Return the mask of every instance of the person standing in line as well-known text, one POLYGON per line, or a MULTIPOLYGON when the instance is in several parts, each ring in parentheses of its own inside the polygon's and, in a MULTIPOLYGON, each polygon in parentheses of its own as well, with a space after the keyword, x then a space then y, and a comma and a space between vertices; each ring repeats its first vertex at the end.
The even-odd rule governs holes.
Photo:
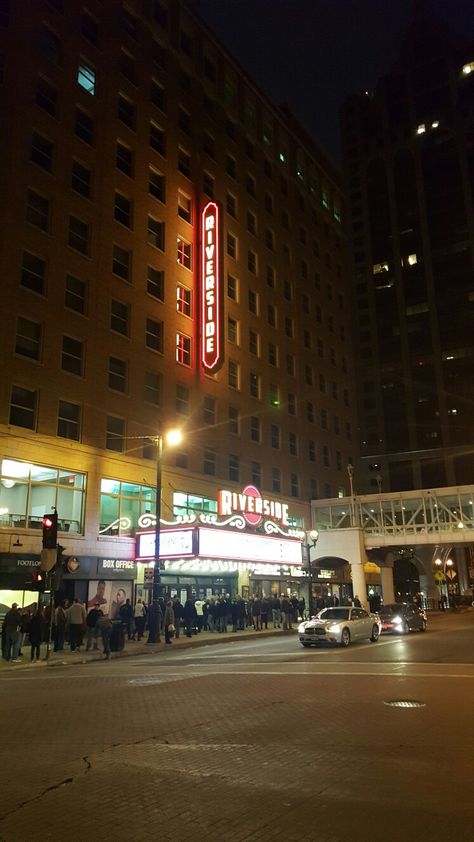
POLYGON ((54 652, 62 651, 64 647, 66 623, 66 615, 64 606, 64 602, 56 607, 54 617, 55 627, 54 652))
POLYGON ((253 624, 255 631, 261 630, 262 626, 261 624, 262 604, 260 599, 257 595, 253 601, 252 608, 252 616, 253 624))
POLYGON ((241 596, 237 596, 237 626, 238 630, 244 630, 245 626, 245 602, 241 596))
POLYGON ((304 620, 305 616, 305 611, 306 605, 304 597, 300 597, 298 601, 298 613, 301 620, 304 620))
POLYGON ((213 633, 216 629, 216 623, 217 615, 216 602, 213 596, 209 602, 207 620, 208 630, 213 633))
POLYGON ((261 627, 263 631, 263 628, 268 629, 268 621, 269 605, 269 601, 264 594, 261 601, 261 627))
POLYGON ((134 612, 135 632, 132 637, 133 640, 135 640, 135 633, 139 642, 142 638, 144 633, 146 612, 145 607, 140 597, 135 605, 134 612))
POLYGON ((186 637, 191 638, 192 634, 193 627, 195 623, 197 615, 196 614, 196 610, 193 602, 188 598, 185 603, 183 609, 183 615, 184 623, 185 627, 186 637))
POLYGON ((96 625, 99 617, 104 616, 99 604, 96 604, 89 612, 86 619, 86 651, 89 651, 93 647, 94 650, 98 650, 98 642, 96 625))
POLYGON ((172 601, 168 598, 165 610, 164 622, 165 644, 172 644, 172 637, 175 631, 175 618, 172 601))
POLYGON ((353 605, 356 607, 360 608, 361 606, 361 602, 358 596, 359 595, 355 595, 353 601, 353 605))
POLYGON ((204 616, 203 611, 204 605, 204 601, 200 598, 196 599, 194 604, 195 606, 197 618, 197 630, 199 634, 203 628, 204 616))
POLYGON ((281 610, 283 621, 283 630, 292 629, 292 614, 293 608, 287 595, 283 595, 281 602, 281 610))
POLYGON ((75 598, 73 603, 67 611, 67 615, 69 623, 70 647, 71 652, 75 651, 80 652, 80 648, 82 644, 83 629, 86 625, 86 611, 84 605, 80 602, 78 598, 75 598))
POLYGON ((6 613, 3 626, 6 643, 5 649, 7 661, 16 662, 19 660, 19 655, 21 640, 22 615, 18 607, 17 603, 13 603, 11 609, 6 613))
POLYGON ((270 601, 270 606, 272 613, 273 629, 281 628, 281 604, 280 599, 276 593, 274 593, 270 601))
POLYGON ((103 653, 106 659, 110 659, 110 643, 112 631, 112 622, 109 617, 104 616, 101 611, 96 623, 95 631, 97 639, 100 633, 103 644, 103 653))
POLYGON ((180 632, 180 628, 183 615, 183 606, 180 600, 178 595, 175 595, 173 602, 174 619, 175 631, 175 638, 179 640, 180 632))
POLYGON ((45 623, 45 618, 41 606, 38 606, 34 611, 28 623, 27 631, 29 635, 31 650, 31 662, 40 660, 40 648, 43 638, 45 623))
POLYGON ((232 628, 232 632, 237 632, 238 628, 238 607, 237 602, 235 596, 231 602, 231 610, 232 628))
POLYGON ((127 635, 128 640, 131 640, 132 634, 131 628, 133 617, 133 609, 130 602, 130 598, 126 598, 125 603, 120 606, 119 611, 119 617, 122 622, 126 627, 127 635))

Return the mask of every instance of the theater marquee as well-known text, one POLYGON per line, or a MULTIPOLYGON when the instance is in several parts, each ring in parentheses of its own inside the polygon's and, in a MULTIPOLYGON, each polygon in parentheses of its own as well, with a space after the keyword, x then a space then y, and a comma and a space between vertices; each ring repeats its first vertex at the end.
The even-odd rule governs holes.
POLYGON ((201 259, 200 282, 200 312, 201 362, 202 366, 207 373, 213 373, 219 369, 223 361, 223 354, 221 330, 222 318, 222 296, 221 257, 221 211, 219 205, 214 202, 208 202, 201 213, 201 259))

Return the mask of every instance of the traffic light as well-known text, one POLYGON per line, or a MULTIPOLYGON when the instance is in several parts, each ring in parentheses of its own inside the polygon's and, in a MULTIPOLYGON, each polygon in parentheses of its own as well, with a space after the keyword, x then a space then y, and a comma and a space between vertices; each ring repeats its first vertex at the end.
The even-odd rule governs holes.
POLYGON ((57 512, 52 512, 54 513, 44 515, 42 521, 42 530, 43 534, 42 543, 43 549, 56 549, 57 545, 57 533, 58 523, 57 512))
POLYGON ((40 570, 32 570, 32 578, 33 584, 37 586, 39 591, 44 591, 45 587, 45 573, 40 570))

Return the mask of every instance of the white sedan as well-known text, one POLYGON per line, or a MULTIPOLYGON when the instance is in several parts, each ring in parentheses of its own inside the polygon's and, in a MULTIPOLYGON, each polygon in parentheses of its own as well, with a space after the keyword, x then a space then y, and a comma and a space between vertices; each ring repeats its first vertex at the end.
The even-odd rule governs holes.
POLYGON ((361 608, 340 606, 323 609, 314 617, 301 623, 298 628, 299 639, 303 647, 307 647, 326 641, 345 647, 349 646, 352 641, 364 639, 368 639, 372 642, 376 642, 379 638, 381 630, 381 621, 378 615, 370 613, 361 608))

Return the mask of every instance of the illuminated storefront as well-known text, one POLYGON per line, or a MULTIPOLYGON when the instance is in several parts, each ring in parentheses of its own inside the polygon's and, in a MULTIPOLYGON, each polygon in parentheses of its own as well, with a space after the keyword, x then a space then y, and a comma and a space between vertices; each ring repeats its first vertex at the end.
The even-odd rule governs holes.
MULTIPOLYGON (((306 582, 302 568, 302 547, 303 531, 282 524, 287 508, 277 501, 262 500, 257 489, 249 486, 240 494, 218 491, 219 511, 224 511, 227 516, 222 518, 213 514, 200 514, 179 518, 173 524, 163 523, 160 530, 160 553, 163 586, 168 590, 207 597, 217 593, 225 593, 245 595, 249 593, 299 592, 301 584, 306 582), (271 511, 279 520, 263 516, 263 511, 271 511)), ((137 532, 135 557, 138 569, 138 581, 146 583, 150 576, 150 564, 154 558, 155 536, 153 515, 145 515, 140 520, 144 530, 137 532)))

